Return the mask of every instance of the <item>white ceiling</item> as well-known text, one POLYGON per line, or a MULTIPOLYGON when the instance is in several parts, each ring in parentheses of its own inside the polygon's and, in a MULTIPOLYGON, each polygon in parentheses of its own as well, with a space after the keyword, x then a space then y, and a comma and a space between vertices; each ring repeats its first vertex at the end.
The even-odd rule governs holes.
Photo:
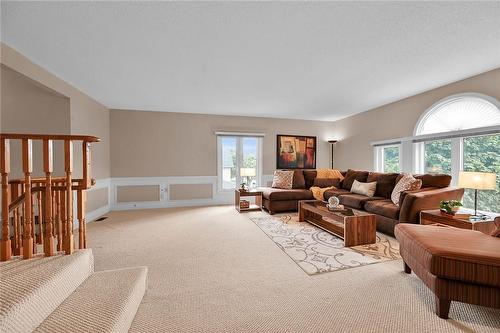
POLYGON ((500 2, 469 3, 459 2, 392 2, 272 2, 200 2, 2 2, 2 40, 32 60, 80 89, 110 108, 324 120, 334 120, 363 111, 495 68, 500 67, 500 2))

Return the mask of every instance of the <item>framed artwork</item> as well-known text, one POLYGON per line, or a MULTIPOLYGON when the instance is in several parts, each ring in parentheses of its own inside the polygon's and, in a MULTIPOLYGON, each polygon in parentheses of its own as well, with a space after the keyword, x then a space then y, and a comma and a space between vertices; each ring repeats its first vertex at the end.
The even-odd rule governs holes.
POLYGON ((280 135, 277 135, 277 169, 316 169, 316 137, 308 136, 280 135))

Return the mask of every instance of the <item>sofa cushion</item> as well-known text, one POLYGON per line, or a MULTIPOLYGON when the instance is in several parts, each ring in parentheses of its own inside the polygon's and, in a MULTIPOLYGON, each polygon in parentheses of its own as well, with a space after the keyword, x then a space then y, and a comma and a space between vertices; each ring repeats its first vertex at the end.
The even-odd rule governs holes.
POLYGON ((443 188, 449 186, 451 182, 452 177, 450 175, 442 174, 425 174, 423 175, 415 175, 414 177, 417 179, 421 179, 422 181, 422 188, 430 187, 434 187, 443 188))
POLYGON ((341 205, 342 204, 356 209, 363 209, 365 205, 366 202, 374 200, 384 200, 384 198, 380 197, 370 197, 360 194, 350 193, 348 194, 342 194, 338 195, 339 200, 341 205))
POLYGON ((324 188, 333 186, 337 188, 339 188, 341 184, 341 180, 337 178, 316 178, 315 177, 313 186, 318 186, 316 187, 324 188))
POLYGON ((298 170, 294 170, 292 185, 292 188, 295 189, 305 189, 305 180, 304 176, 303 171, 302 169, 296 169, 298 170))
POLYGON ((381 200, 369 201, 364 204, 364 209, 369 212, 387 217, 393 219, 397 220, 399 217, 399 207, 392 202, 391 199, 385 199, 381 200))
POLYGON ((475 231, 457 228, 425 225, 418 225, 402 223, 397 225, 395 229, 395 235, 400 243, 401 253, 410 255, 424 267, 429 273, 441 278, 485 285, 500 287, 500 250, 500 239, 475 231))
POLYGON ((354 180, 358 180, 360 182, 366 182, 369 172, 367 171, 357 171, 349 169, 346 174, 344 179, 342 183, 342 188, 346 190, 350 191, 354 180))
POLYGON ((315 170, 303 170, 303 172, 305 180, 305 185, 306 189, 308 189, 314 185, 314 181, 316 177, 317 173, 317 171, 315 170))
POLYGON ((311 191, 303 189, 281 189, 266 187, 264 188, 259 188, 262 192, 265 199, 272 200, 307 200, 314 199, 311 191))
POLYGON ((330 189, 332 190, 328 190, 324 193, 324 197, 326 201, 327 200, 331 197, 333 196, 337 196, 337 197, 341 195, 342 194, 350 194, 350 192, 346 190, 342 189, 330 189))
POLYGON ((396 180, 400 174, 396 173, 385 173, 371 172, 368 174, 367 181, 368 183, 376 181, 377 185, 375 196, 385 197, 386 198, 390 198, 396 183, 396 180))

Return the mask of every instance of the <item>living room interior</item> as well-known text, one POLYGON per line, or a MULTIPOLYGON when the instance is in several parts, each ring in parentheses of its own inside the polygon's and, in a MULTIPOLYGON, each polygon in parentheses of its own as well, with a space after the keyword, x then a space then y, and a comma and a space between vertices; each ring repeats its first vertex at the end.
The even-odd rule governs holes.
POLYGON ((229 2, 1 1, 1 48, 0 171, 2 178, 0 265, 0 332, 500 332, 500 46, 500 2, 229 2))

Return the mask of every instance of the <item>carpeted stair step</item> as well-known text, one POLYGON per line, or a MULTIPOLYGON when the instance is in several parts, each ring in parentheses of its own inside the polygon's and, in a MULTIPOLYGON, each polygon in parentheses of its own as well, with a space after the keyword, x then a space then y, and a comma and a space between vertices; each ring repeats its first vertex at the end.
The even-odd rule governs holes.
POLYGON ((127 332, 134 318, 147 286, 147 267, 135 267, 131 268, 96 272, 92 275, 71 295, 37 328, 35 332, 65 333, 70 332, 74 333, 85 332, 127 332))
POLYGON ((80 250, 71 255, 60 254, 50 257, 36 256, 32 259, 26 260, 15 258, 10 261, 0 263, 0 332, 31 332, 69 296, 76 290, 78 286, 92 274, 94 269, 94 259, 91 250, 80 250))

